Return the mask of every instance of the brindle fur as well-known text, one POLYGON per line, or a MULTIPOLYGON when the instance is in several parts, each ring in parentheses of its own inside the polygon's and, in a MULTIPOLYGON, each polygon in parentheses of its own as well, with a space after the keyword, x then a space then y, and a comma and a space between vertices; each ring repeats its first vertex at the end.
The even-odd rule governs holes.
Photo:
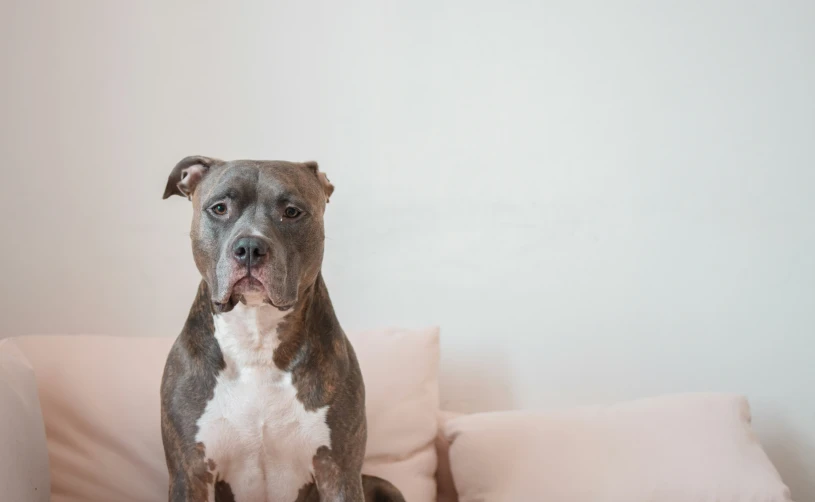
MULTIPOLYGON (((337 319, 319 268, 323 248, 319 246, 316 275, 307 266, 299 272, 307 279, 296 286, 297 303, 278 328, 280 343, 273 355, 274 364, 282 370, 291 372, 298 399, 310 412, 329 405, 326 421, 331 431, 331 449, 322 446, 314 456, 314 482, 303 486, 295 502, 335 501, 402 502, 404 498, 393 485, 381 478, 360 475, 366 446, 365 389, 356 356, 337 319)), ((237 502, 227 481, 213 478, 214 463, 206 458, 206 446, 196 442, 197 422, 214 393, 217 375, 226 365, 214 333, 213 315, 225 307, 214 302, 206 272, 202 269, 202 280, 184 327, 168 355, 161 386, 161 413, 162 435, 170 478, 169 502, 206 502, 210 491, 214 490, 216 502, 237 502)), ((195 189, 208 174, 211 165, 227 170, 229 164, 203 157, 190 157, 181 161, 171 174, 165 196, 175 194, 191 196, 197 209, 195 189), (185 175, 184 170, 194 165, 205 165, 206 169, 192 175, 185 175)), ((314 163, 305 163, 301 171, 285 169, 285 177, 296 178, 301 187, 308 184, 307 175, 313 181, 309 188, 321 190, 326 200, 334 189, 314 163)), ((203 245, 193 242, 197 265, 201 266, 203 245)), ((321 218, 319 228, 308 239, 323 239, 321 218)), ((268 168, 281 164, 273 163, 268 168)))

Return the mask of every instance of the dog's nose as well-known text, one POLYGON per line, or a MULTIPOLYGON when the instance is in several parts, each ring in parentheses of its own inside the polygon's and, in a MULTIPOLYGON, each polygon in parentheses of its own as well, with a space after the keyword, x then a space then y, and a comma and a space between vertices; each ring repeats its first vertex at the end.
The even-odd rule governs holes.
POLYGON ((259 264, 264 259, 268 252, 268 247, 264 240, 256 237, 244 237, 237 240, 233 247, 233 256, 239 264, 251 267, 259 264))

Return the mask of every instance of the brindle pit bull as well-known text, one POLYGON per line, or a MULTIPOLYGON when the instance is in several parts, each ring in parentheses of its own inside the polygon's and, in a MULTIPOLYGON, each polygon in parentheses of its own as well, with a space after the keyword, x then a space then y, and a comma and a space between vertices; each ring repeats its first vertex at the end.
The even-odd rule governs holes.
POLYGON ((163 198, 178 194, 192 200, 194 210, 191 233, 193 256, 202 279, 185 325, 168 356, 161 385, 162 436, 170 478, 169 501, 190 502, 405 501, 399 491, 386 480, 361 474, 367 436, 364 386, 355 353, 338 322, 321 273, 324 244, 323 212, 334 188, 315 162, 297 163, 278 161, 224 161, 195 155, 179 161, 170 174, 163 198))

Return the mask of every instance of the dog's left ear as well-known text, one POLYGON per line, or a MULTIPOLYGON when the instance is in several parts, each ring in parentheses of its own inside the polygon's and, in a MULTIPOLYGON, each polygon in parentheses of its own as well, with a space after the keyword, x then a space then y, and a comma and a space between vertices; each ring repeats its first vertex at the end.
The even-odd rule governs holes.
POLYGON ((330 198, 334 191, 334 186, 328 179, 325 173, 320 171, 318 163, 315 161, 309 161, 304 163, 308 168, 314 172, 321 184, 324 192, 325 193, 326 203, 328 203, 330 198))
POLYGON ((173 195, 178 195, 190 198, 196 187, 212 165, 221 161, 209 157, 199 156, 188 156, 178 162, 169 175, 163 198, 166 199, 173 195))

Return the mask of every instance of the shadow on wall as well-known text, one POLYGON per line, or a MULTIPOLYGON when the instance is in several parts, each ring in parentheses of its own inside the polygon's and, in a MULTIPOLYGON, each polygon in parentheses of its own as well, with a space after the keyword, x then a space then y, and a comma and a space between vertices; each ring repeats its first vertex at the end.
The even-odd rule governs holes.
POLYGON ((761 442, 770 459, 779 471, 784 481, 790 489, 793 501, 802 501, 815 500, 815 448, 815 443, 810 442, 805 438, 808 436, 779 415, 772 415, 761 420, 765 423, 761 436, 761 442))
POLYGON ((515 402, 511 382, 509 364, 504 354, 497 349, 492 351, 489 360, 485 363, 484 357, 464 358, 457 354, 445 355, 443 346, 442 351, 440 380, 441 410, 468 413, 515 409, 515 402), (445 396, 456 396, 453 400, 445 396))

